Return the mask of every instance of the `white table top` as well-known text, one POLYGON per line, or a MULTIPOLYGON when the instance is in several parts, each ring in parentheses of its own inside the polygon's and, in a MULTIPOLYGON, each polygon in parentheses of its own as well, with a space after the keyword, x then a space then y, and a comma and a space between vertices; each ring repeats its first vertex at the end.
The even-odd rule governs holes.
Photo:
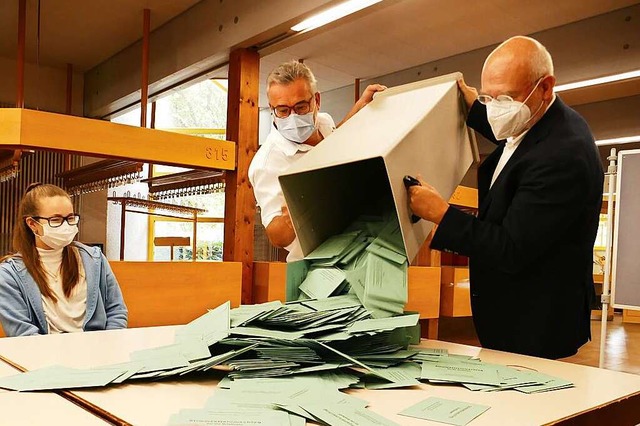
MULTIPOLYGON (((396 415, 400 411, 431 396, 487 405, 492 408, 472 422, 472 426, 505 424, 534 425, 553 423, 598 408, 605 407, 615 401, 630 396, 640 397, 640 376, 579 365, 524 356, 438 341, 424 340, 421 346, 433 348, 446 348, 452 353, 479 356, 483 361, 507 365, 518 365, 572 381, 576 387, 557 391, 529 395, 515 391, 489 392, 472 392, 460 386, 422 384, 419 389, 353 390, 348 392, 370 402, 369 408, 402 425, 438 425, 442 424, 396 415)), ((0 354, 30 370, 57 364, 73 367, 86 367, 127 361, 132 351, 174 343, 175 327, 153 327, 135 329, 0 339, 0 354)), ((78 391, 74 393, 122 419, 136 425, 165 425, 170 416, 183 408, 201 408, 216 389, 218 373, 212 371, 209 375, 185 378, 179 381, 135 382, 94 390, 78 391)), ((640 423, 640 408, 637 414, 640 423)))
MULTIPOLYGON (((9 391, 0 388, 0 426, 29 425, 51 425, 56 423, 51 419, 64 419, 64 424, 75 425, 98 425, 105 426, 107 423, 90 413, 52 392, 24 393, 9 391)), ((20 373, 19 371, 0 361, 0 378, 20 373)))

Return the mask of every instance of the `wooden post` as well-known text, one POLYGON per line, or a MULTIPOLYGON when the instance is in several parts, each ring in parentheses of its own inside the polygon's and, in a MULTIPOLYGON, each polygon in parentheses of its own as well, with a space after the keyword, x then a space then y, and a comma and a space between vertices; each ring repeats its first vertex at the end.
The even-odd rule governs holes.
MULTIPOLYGON (((155 129, 156 115, 156 101, 154 100, 151 104, 151 108, 150 127, 151 129, 155 129)), ((147 178, 150 179, 154 176, 153 171, 154 173, 154 163, 149 161, 148 165, 148 169, 147 178)), ((149 191, 150 190, 152 186, 152 182, 148 182, 147 184, 148 186, 149 191)))
POLYGON ((142 60, 141 85, 141 116, 140 127, 146 127, 147 123, 148 84, 149 64, 149 43, 150 21, 150 9, 144 9, 143 24, 142 60))
POLYGON ((151 104, 151 108, 150 127, 151 129, 155 129, 156 109, 156 101, 153 101, 151 104))
POLYGON ((360 78, 356 78, 354 84, 354 93, 355 97, 354 102, 356 102, 359 100, 360 96, 360 78))
POLYGON ((228 79, 227 140, 235 141, 237 146, 236 167, 235 171, 227 171, 225 177, 225 220, 223 261, 242 261, 242 304, 249 304, 253 302, 253 262, 255 199, 248 178, 248 167, 258 147, 258 113, 259 75, 259 55, 256 51, 248 49, 235 49, 230 54, 228 79))
MULTIPOLYGON (((66 105, 65 112, 68 116, 72 114, 72 96, 73 92, 72 88, 73 76, 73 65, 68 63, 67 66, 66 92, 66 105)), ((71 170, 71 155, 65 152, 64 157, 64 171, 68 171, 71 170)))
POLYGON ((18 19, 18 42, 17 51, 17 85, 16 108, 24 108, 24 81, 25 59, 25 43, 26 21, 26 0, 19 0, 18 19))
MULTIPOLYGON (((16 95, 16 108, 24 108, 24 85, 25 63, 25 53, 26 13, 26 0, 19 0, 18 9, 18 31, 17 54, 17 77, 16 84, 17 88, 16 95)), ((19 163, 22 155, 22 151, 18 149, 13 151, 12 162, 15 168, 19 163)))
POLYGON ((197 259, 197 231, 198 221, 197 212, 193 211, 193 229, 192 256, 192 260, 194 263, 197 259))
POLYGON ((121 205, 122 206, 120 222, 120 256, 119 260, 123 261, 125 256, 125 241, 126 237, 125 233, 126 217, 126 202, 123 198, 121 205))
MULTIPOLYGON (((156 115, 156 101, 154 100, 151 104, 151 108, 150 127, 151 129, 155 129, 156 115)), ((154 163, 150 162, 148 164, 148 171, 147 176, 149 180, 153 177, 154 163)), ((148 189, 150 190, 152 186, 152 182, 148 182, 148 189)))
POLYGON ((72 86, 73 82, 73 65, 69 63, 67 64, 66 87, 66 105, 65 112, 68 116, 72 114, 72 96, 73 90, 72 86))

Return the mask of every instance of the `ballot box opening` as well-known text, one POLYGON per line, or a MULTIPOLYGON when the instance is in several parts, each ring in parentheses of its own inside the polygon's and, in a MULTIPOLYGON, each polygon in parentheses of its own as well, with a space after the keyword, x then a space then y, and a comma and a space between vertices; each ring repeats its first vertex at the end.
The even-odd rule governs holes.
POLYGON ((390 210, 395 211, 394 201, 387 171, 382 156, 288 175, 281 176, 280 181, 303 252, 306 255, 331 236, 340 233, 361 215, 376 215, 390 210))

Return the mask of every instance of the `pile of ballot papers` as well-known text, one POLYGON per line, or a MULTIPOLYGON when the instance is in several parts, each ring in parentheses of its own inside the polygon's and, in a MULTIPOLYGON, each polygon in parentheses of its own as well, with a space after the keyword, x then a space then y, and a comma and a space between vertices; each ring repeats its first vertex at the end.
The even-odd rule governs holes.
MULTIPOLYGON (((327 425, 395 425, 396 423, 367 409, 368 402, 340 391, 350 388, 383 389, 419 386, 425 382, 435 385, 448 384, 459 384, 471 390, 484 392, 513 390, 525 393, 534 393, 563 389, 574 385, 565 380, 527 369, 520 369, 489 363, 468 356, 451 354, 445 349, 425 348, 401 344, 409 339, 411 327, 418 320, 414 314, 388 318, 358 320, 339 332, 352 335, 343 339, 313 339, 306 337, 284 340, 266 337, 222 340, 228 344, 251 345, 251 355, 245 353, 240 360, 232 360, 226 364, 232 369, 221 381, 203 409, 184 409, 170 418, 169 425, 179 425, 203 422, 230 421, 237 418, 248 419, 258 425, 284 424, 303 425, 308 420, 327 425)), ((428 399, 399 413, 408 416, 436 420, 440 411, 451 412, 451 406, 457 407, 468 416, 468 422, 491 407, 434 398, 428 399)), ((231 311, 231 322, 245 323, 249 311, 253 311, 255 318, 269 317, 263 309, 269 305, 272 313, 289 306, 320 306, 320 300, 313 300, 280 306, 276 303, 241 307, 231 311)), ((335 296, 321 302, 325 307, 334 306, 338 312, 347 302, 349 296, 335 296)), ((236 328, 231 328, 230 334, 234 336, 236 328)))
POLYGON ((287 300, 325 299, 331 295, 354 294, 373 318, 383 318, 402 314, 408 297, 407 272, 408 264, 399 223, 394 210, 377 215, 362 216, 355 221, 342 233, 328 238, 301 261, 289 264, 287 268, 287 300))
POLYGON ((367 409, 367 402, 340 391, 349 388, 383 389, 419 386, 424 382, 432 384, 458 384, 471 390, 485 392, 511 390, 527 393, 544 392, 574 386, 570 382, 538 372, 487 363, 465 356, 450 354, 445 350, 410 346, 419 336, 417 314, 374 319, 353 294, 347 294, 319 300, 304 300, 285 304, 273 302, 230 309, 229 301, 176 330, 174 344, 130 353, 130 362, 84 369, 53 366, 0 378, 0 388, 23 391, 95 387, 137 380, 157 380, 206 370, 221 377, 217 390, 212 388, 212 397, 202 409, 183 410, 173 416, 169 423, 173 425, 230 419, 240 415, 242 419, 254 419, 257 425, 289 424, 302 425, 308 420, 329 425, 343 425, 337 418, 360 419, 358 425, 394 423, 367 409), (225 366, 212 372, 213 366, 225 366))

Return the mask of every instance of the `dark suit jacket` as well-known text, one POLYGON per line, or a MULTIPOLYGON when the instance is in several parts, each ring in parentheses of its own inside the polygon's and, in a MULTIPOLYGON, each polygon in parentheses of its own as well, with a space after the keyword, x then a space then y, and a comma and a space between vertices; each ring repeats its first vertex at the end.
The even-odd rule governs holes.
MULTIPOLYGON (((504 148, 504 142, 482 163, 478 170, 479 212, 477 218, 450 206, 434 236, 431 247, 442 250, 449 250, 470 257, 471 304, 476 331, 483 347, 549 358, 572 356, 590 337, 590 304, 594 296, 592 273, 592 250, 598 226, 603 186, 603 172, 598 151, 587 124, 582 117, 557 98, 545 114, 528 132, 490 189, 491 178, 504 148)), ((486 118, 486 108, 476 101, 470 111, 466 124, 497 144, 486 118)))

